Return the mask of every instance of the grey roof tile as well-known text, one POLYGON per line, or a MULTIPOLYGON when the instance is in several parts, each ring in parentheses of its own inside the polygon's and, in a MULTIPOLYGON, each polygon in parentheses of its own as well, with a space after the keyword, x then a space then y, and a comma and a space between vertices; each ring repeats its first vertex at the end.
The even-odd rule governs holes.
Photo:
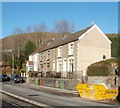
POLYGON ((42 51, 39 52, 42 52, 46 50, 47 50, 61 46, 74 41, 78 40, 79 37, 92 27, 94 25, 91 26, 86 28, 72 34, 70 34, 65 37, 64 36, 64 40, 62 36, 57 39, 55 39, 55 40, 51 42, 51 44, 47 45, 49 46, 45 45, 47 46, 40 50, 42 51))

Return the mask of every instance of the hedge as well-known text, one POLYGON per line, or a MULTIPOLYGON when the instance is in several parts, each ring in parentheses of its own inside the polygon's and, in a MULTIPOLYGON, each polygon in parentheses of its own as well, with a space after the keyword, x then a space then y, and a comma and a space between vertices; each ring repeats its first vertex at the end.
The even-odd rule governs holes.
POLYGON ((97 66, 92 66, 88 67, 87 75, 90 76, 108 76, 109 74, 109 70, 108 66, 103 66, 95 65, 97 66))
POLYGON ((111 47, 111 53, 112 57, 119 57, 120 53, 120 43, 119 45, 120 41, 120 37, 116 36, 118 37, 108 37, 111 41, 112 42, 111 47))
POLYGON ((87 70, 87 75, 90 76, 108 76, 113 74, 112 71, 111 67, 111 63, 118 63, 118 59, 116 58, 114 59, 110 59, 103 61, 98 62, 90 65, 87 70))

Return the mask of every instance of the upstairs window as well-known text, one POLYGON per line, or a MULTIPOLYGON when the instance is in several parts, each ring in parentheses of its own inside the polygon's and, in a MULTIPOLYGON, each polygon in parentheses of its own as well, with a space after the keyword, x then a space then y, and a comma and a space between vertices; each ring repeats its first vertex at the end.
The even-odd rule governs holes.
POLYGON ((40 53, 40 62, 42 62, 42 53, 40 53))
POLYGON ((34 61, 37 62, 37 55, 34 56, 34 61))
POLYGON ((47 61, 51 60, 50 59, 50 51, 48 51, 47 54, 47 61))
POLYGON ((62 46, 58 47, 58 57, 62 57, 62 47, 60 47, 62 46))
POLYGON ((74 44, 73 43, 69 43, 68 46, 68 55, 73 55, 74 49, 74 44))

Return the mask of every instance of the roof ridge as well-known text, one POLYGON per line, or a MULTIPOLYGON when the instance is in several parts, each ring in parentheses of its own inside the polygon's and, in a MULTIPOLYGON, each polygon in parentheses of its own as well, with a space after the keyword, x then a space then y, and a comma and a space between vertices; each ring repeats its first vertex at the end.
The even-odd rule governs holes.
POLYGON ((80 30, 76 32, 71 34, 72 35, 76 33, 80 32, 84 30, 86 30, 86 31, 95 25, 96 24, 94 24, 90 26, 80 30))
POLYGON ((61 46, 68 43, 78 40, 78 39, 81 35, 87 31, 92 27, 96 24, 94 24, 86 28, 80 30, 80 31, 67 35, 67 36, 65 39, 61 39, 64 37, 59 37, 59 38, 52 41, 50 45, 46 46, 43 48, 44 47, 38 48, 38 51, 37 50, 37 49, 31 54, 29 55, 32 55, 37 52, 40 52, 47 51, 45 50, 51 49, 56 47, 61 46))

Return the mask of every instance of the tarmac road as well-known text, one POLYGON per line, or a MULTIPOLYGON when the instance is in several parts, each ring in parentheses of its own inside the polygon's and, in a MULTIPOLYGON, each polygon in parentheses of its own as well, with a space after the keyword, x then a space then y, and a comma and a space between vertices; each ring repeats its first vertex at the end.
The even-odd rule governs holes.
POLYGON ((103 108, 117 108, 118 106, 118 104, 109 104, 99 103, 91 101, 87 101, 78 97, 69 96, 65 95, 61 95, 57 94, 57 95, 53 93, 46 92, 34 89, 31 89, 26 86, 22 87, 23 86, 19 86, 19 84, 14 84, 4 83, 2 86, 2 90, 8 92, 9 92, 16 95, 24 97, 28 99, 31 99, 37 102, 38 102, 48 105, 56 107, 60 106, 61 107, 65 106, 66 107, 81 107, 79 106, 83 107, 84 106, 86 108, 102 107, 103 108))
MULTIPOLYGON (((13 97, 5 94, 3 92, 2 94, 2 100, 1 98, 2 105, 1 103, 2 108, 24 108, 29 107, 33 108, 37 108, 39 107, 34 105, 23 101, 13 97)), ((42 107, 41 106, 41 108, 42 108, 42 107)))

